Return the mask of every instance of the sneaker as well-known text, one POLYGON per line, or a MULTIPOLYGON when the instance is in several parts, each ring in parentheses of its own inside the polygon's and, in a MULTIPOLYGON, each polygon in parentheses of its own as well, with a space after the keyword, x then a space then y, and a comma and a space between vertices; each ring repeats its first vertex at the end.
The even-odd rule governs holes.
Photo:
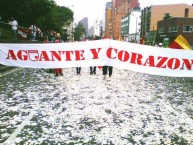
POLYGON ((58 77, 58 73, 57 74, 56 72, 55 77, 58 77))

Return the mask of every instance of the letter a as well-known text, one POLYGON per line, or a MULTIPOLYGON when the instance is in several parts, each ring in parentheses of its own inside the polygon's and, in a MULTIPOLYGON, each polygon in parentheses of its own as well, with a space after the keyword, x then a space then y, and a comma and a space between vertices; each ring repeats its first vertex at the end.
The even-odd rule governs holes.
POLYGON ((16 55, 15 55, 13 50, 9 50, 8 55, 6 59, 11 59, 12 57, 13 60, 17 60, 16 55))

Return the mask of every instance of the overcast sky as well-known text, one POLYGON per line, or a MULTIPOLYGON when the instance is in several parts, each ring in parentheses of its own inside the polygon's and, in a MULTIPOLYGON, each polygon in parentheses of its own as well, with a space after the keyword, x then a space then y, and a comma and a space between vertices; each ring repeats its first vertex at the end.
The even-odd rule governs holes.
MULTIPOLYGON (((76 22, 80 21, 82 18, 87 17, 88 17, 89 21, 89 26, 92 26, 94 22, 97 18, 100 20, 104 19, 104 15, 105 7, 106 2, 111 2, 111 0, 55 0, 56 4, 61 6, 65 6, 68 7, 74 11, 74 15, 75 21, 76 22)), ((143 8, 147 6, 154 5, 175 4, 178 3, 185 3, 191 5, 193 4, 192 0, 139 0, 140 6, 143 8)))

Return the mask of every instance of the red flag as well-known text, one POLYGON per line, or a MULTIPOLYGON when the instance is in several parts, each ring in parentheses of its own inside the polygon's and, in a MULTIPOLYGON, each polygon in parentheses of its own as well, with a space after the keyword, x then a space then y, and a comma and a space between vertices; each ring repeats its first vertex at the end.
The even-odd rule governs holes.
POLYGON ((20 38, 21 39, 25 39, 23 40, 27 39, 28 31, 28 29, 27 28, 19 27, 18 30, 18 34, 20 38))
POLYGON ((176 42, 174 41, 170 43, 168 47, 170 48, 177 49, 184 49, 176 42))
POLYGON ((181 35, 180 35, 167 47, 171 48, 178 49, 193 50, 192 49, 189 44, 187 40, 185 39, 186 38, 181 35))

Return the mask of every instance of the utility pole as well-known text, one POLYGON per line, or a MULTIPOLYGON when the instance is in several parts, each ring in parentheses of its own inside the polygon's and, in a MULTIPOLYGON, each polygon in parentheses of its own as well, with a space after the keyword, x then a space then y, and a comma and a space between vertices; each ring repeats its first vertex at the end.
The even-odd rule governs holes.
POLYGON ((100 23, 100 36, 102 40, 103 34, 103 19, 100 23))
POLYGON ((137 43, 136 40, 137 40, 136 36, 137 38, 137 16, 136 18, 136 28, 135 39, 135 43, 137 43))

